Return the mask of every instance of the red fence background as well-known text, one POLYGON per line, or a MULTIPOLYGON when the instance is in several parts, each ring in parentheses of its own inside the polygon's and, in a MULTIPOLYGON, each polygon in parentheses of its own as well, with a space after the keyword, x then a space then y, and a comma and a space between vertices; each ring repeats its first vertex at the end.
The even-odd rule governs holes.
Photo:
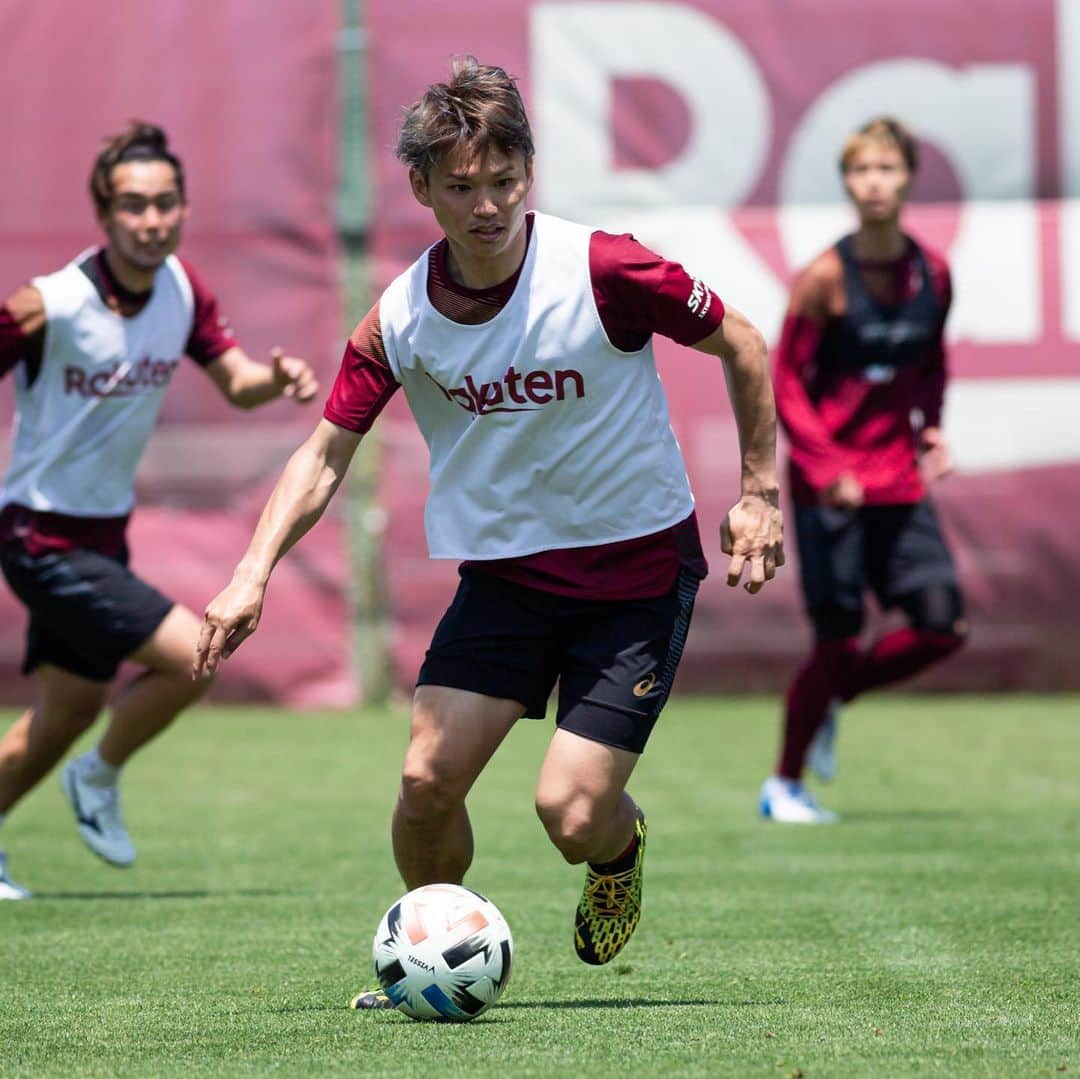
MULTIPOLYGON (((370 0, 363 5, 376 199, 371 224, 378 280, 384 284, 436 237, 429 214, 414 203, 391 151, 403 106, 447 72, 451 55, 470 52, 519 74, 538 139, 536 207, 609 228, 626 229, 689 266, 775 338, 791 274, 848 225, 833 160, 845 132, 878 110, 896 112, 925 136, 926 162, 908 226, 952 259, 957 298, 950 326, 954 375, 945 420, 961 469, 936 495, 960 561, 975 623, 971 650, 929 676, 929 684, 956 687, 1080 687, 1080 668, 1072 661, 1080 628, 1080 434, 1080 201, 1080 13, 1070 0, 911 0, 903 5, 846 0, 593 2, 370 0)), ((5 179, 0 208, 0 292, 58 266, 98 237, 84 185, 99 139, 135 115, 163 123, 187 163, 193 212, 183 249, 216 290, 244 345, 258 357, 275 343, 311 358, 328 383, 340 357, 341 286, 335 215, 339 145, 336 36, 342 20, 338 3, 115 4, 82 9, 50 0, 34 5, 0 4, 5 179)), ((142 470, 133 541, 135 569, 197 610, 224 584, 286 455, 315 421, 317 412, 280 404, 249 414, 230 412, 193 365, 178 375, 142 470)), ((361 690, 350 658, 344 502, 276 571, 261 632, 232 659, 217 693, 306 704, 349 704, 361 690)), ((427 560, 420 523, 427 464, 420 439, 400 400, 375 429, 382 443, 379 496, 390 512, 383 550, 395 675, 407 686, 454 584, 454 566, 427 560)), ((715 688, 780 685, 807 640, 793 565, 757 599, 725 588, 715 574, 703 592, 681 684, 715 688)), ((737 488, 735 437, 720 370, 707 359, 663 343, 661 365, 715 566, 721 563, 715 531, 737 488)), ((14 674, 22 649, 23 611, 0 588, 0 698, 25 701, 28 689, 14 674)), ((11 383, 0 383, 0 429, 11 417, 11 383)))
MULTIPOLYGON (((401 166, 391 156, 402 106, 448 72, 450 56, 469 52, 518 74, 538 139, 536 207, 636 235, 664 253, 679 258, 775 338, 792 272, 849 227, 834 160, 847 131, 877 112, 895 112, 923 134, 927 159, 907 224, 913 233, 951 256, 957 298, 950 326, 953 373, 945 421, 960 468, 935 496, 956 549, 971 609, 973 646, 924 682, 947 688, 1080 687, 1080 668, 1073 662, 1080 625, 1080 440, 1075 423, 1080 411, 1080 218, 1073 199, 1080 193, 1080 15, 1068 0, 910 0, 902 5, 831 0, 648 2, 463 2, 445 7, 414 0, 367 3, 377 201, 374 241, 383 284, 437 237, 429 213, 412 201, 401 166)), ((758 597, 726 589, 716 572, 703 590, 682 676, 683 687, 775 687, 785 680, 807 640, 794 563, 758 597)), ((390 513, 386 558, 398 677, 408 683, 454 583, 454 566, 427 561, 419 522, 427 469, 423 446, 400 400, 381 425, 385 446, 381 493, 390 513)), ((714 567, 721 565, 717 527, 738 489, 735 434, 720 372, 708 359, 665 343, 659 351, 676 430, 686 454, 714 567)))

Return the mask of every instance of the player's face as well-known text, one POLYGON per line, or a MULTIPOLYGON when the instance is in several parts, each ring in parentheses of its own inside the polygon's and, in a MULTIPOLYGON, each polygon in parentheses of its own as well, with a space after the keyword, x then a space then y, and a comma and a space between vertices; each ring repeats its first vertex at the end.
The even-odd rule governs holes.
POLYGON ((135 269, 143 271, 156 270, 179 244, 182 226, 188 215, 188 207, 178 187, 174 168, 166 161, 133 161, 114 166, 111 175, 112 196, 108 207, 100 219, 107 235, 111 252, 135 269))
POLYGON ((863 224, 895 222, 909 193, 911 176, 900 149, 887 143, 868 142, 852 156, 844 173, 845 186, 863 224))
POLYGON ((525 223, 526 199, 533 180, 532 165, 519 150, 508 154, 493 145, 482 155, 470 160, 452 158, 431 169, 427 178, 415 170, 409 174, 414 195, 421 204, 430 207, 449 241, 452 253, 469 284, 474 277, 479 285, 496 283, 513 275, 524 256, 526 241, 525 223))

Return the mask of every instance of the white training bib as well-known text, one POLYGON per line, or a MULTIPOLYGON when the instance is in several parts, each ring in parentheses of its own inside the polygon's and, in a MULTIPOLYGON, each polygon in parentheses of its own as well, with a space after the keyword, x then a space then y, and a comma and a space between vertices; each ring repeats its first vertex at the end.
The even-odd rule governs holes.
POLYGON ((594 546, 638 537, 664 529, 688 517, 694 506, 682 456, 669 422, 668 411, 650 343, 636 353, 621 352, 606 338, 595 303, 589 274, 590 229, 537 212, 524 265, 511 299, 495 318, 481 325, 461 325, 440 314, 427 299, 428 254, 424 255, 389 286, 379 302, 380 323, 388 358, 429 448, 431 490, 424 516, 431 557, 481 560, 523 556, 545 550, 594 546))
POLYGON ((191 285, 178 259, 171 255, 156 273, 151 299, 137 315, 126 319, 108 308, 78 264, 92 253, 86 252, 58 272, 32 280, 43 297, 46 319, 44 354, 39 373, 31 385, 22 366, 16 371, 16 418, 11 462, 0 497, 0 505, 16 502, 35 510, 96 517, 123 516, 131 511, 134 501, 134 474, 157 416, 165 391, 182 357, 193 326, 194 303, 191 285))

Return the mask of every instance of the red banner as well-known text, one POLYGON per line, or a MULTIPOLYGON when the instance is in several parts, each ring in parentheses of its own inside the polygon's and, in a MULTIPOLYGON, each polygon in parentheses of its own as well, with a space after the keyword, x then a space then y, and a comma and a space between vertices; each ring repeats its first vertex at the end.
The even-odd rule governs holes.
MULTIPOLYGON (((901 5, 795 0, 769 5, 746 0, 457 3, 443 8, 418 0, 369 3, 374 150, 378 184, 375 241, 383 283, 438 236, 429 212, 416 204, 392 151, 403 106, 448 73, 450 56, 467 52, 519 76, 537 138, 535 205, 544 210, 637 237, 692 269, 775 339, 793 272, 851 226, 835 162, 847 132, 880 111, 901 116, 923 136, 926 160, 906 223, 916 236, 949 253, 957 296, 949 326, 953 375, 944 421, 960 469, 935 494, 959 560, 973 624, 972 646, 926 679, 937 686, 1080 688, 1080 668, 1070 661, 1080 628, 1080 558, 1073 539, 1080 521, 1080 365, 1080 100, 1080 14, 1070 0, 911 0, 901 5)), ((793 564, 757 598, 726 589, 716 573, 702 592, 681 683, 715 687, 774 687, 785 681, 808 639, 793 564)), ((395 622, 395 657, 401 681, 412 679, 431 631, 454 586, 454 566, 427 561, 420 522, 426 470, 425 449, 400 401, 384 420, 383 498, 391 511, 386 558, 395 622)), ((674 424, 687 458, 714 567, 722 563, 715 532, 738 487, 735 433, 720 371, 708 358, 666 344, 659 351, 674 424)))
MULTIPOLYGON (((0 70, 0 142, 8 148, 0 213, 0 291, 5 294, 30 276, 55 270, 100 237, 87 192, 87 177, 103 136, 118 132, 131 117, 160 123, 186 166, 191 215, 182 249, 217 294, 244 348, 261 360, 275 344, 311 360, 328 386, 340 360, 342 316, 335 206, 339 139, 336 47, 341 15, 338 4, 254 4, 241 0, 212 4, 70 4, 50 0, 30 5, 5 4, 0 12, 4 62, 0 70)), ((139 479, 139 506, 131 532, 134 570, 197 611, 227 582, 270 487, 287 456, 319 419, 319 404, 303 409, 283 401, 251 413, 231 411, 203 372, 187 363, 173 382, 139 479)), ((347 563, 343 522, 332 515, 274 578, 261 631, 229 664, 216 693, 309 704, 344 704, 356 698, 345 590, 347 563)), ((30 689, 14 676, 22 652, 23 611, 0 587, 0 682, 5 702, 26 701, 30 689)), ((6 446, 13 399, 9 379, 0 385, 0 422, 6 446)))

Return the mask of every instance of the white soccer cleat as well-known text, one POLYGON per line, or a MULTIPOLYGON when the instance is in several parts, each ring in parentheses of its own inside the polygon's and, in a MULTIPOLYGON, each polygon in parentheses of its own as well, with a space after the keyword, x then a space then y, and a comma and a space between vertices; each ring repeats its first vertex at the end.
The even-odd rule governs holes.
POLYGON ((815 734, 808 748, 806 761, 807 765, 818 778, 825 782, 833 781, 837 773, 837 745, 838 723, 842 703, 837 697, 829 700, 824 721, 815 734))
POLYGON ((97 786, 86 782, 80 777, 77 761, 72 760, 63 768, 61 775, 61 786, 74 812, 79 833, 89 848, 106 862, 118 867, 128 867, 135 861, 136 852, 122 821, 118 785, 97 786))
POLYGON ((836 814, 822 808, 800 782, 773 776, 763 782, 759 797, 759 811, 764 818, 783 823, 825 824, 836 822, 836 814))
POLYGON ((0 852, 0 900, 20 900, 30 898, 32 893, 12 880, 8 874, 7 867, 7 857, 4 852, 0 852))

